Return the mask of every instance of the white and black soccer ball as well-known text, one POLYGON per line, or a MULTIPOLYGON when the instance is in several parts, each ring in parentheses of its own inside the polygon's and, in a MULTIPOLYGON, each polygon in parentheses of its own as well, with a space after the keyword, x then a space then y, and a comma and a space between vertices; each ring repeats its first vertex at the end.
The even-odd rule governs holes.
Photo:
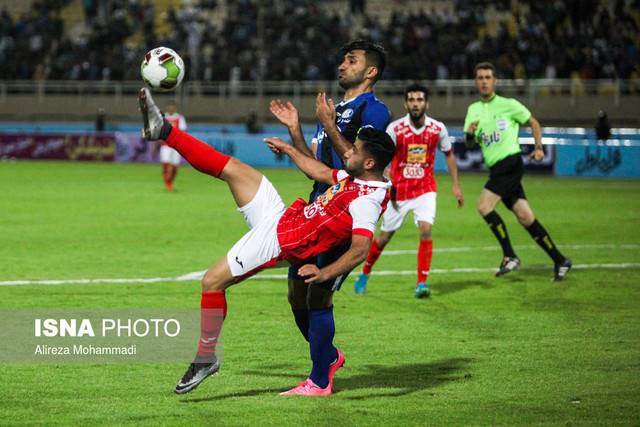
POLYGON ((141 65, 141 76, 143 80, 152 90, 163 91, 169 91, 178 87, 181 83, 183 79, 185 71, 184 63, 181 57, 172 49, 165 47, 157 47, 146 53, 141 65))

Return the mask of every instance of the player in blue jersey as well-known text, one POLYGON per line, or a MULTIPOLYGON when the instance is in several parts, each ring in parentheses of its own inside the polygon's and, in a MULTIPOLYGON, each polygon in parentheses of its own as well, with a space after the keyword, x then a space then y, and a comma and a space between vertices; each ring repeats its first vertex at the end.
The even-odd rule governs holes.
MULTIPOLYGON (((316 99, 317 128, 310 149, 303 136, 296 107, 290 102, 284 103, 279 100, 271 101, 270 110, 278 120, 288 128, 294 146, 309 156, 313 156, 332 168, 342 168, 344 164, 344 154, 353 147, 359 128, 370 127, 384 131, 392 118, 386 105, 375 97, 372 89, 383 73, 386 61, 385 51, 379 44, 357 39, 341 48, 342 60, 338 68, 338 83, 345 92, 342 101, 336 104, 323 93, 319 93, 316 99)), ((309 380, 285 393, 287 394, 314 395, 314 387, 323 389, 332 385, 334 373, 344 364, 344 354, 333 346, 335 328, 332 298, 334 291, 339 290, 348 273, 326 283, 307 285, 295 270, 290 269, 288 298, 298 327, 310 346, 310 353, 313 365, 309 380)), ((327 252, 310 261, 321 267, 332 263, 348 249, 347 245, 327 252)), ((314 199, 329 188, 326 184, 314 182, 310 200, 314 199)))

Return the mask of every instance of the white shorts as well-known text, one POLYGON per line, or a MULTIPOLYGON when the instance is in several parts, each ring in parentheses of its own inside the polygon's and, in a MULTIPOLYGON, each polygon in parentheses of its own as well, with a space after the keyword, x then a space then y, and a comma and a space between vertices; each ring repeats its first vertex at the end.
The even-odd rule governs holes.
POLYGON ((263 176, 259 189, 253 199, 246 205, 238 209, 243 215, 250 229, 241 239, 237 241, 227 254, 227 261, 234 279, 253 274, 264 268, 275 266, 281 251, 277 237, 277 227, 279 220, 286 208, 280 196, 277 191, 267 178, 263 176))
POLYGON ((176 166, 180 165, 181 160, 181 156, 176 150, 172 148, 167 145, 161 145, 159 155, 161 163, 168 163, 176 166))
POLYGON ((394 208, 394 203, 390 201, 382 218, 381 231, 390 232, 398 230, 401 226, 406 215, 413 210, 414 218, 414 222, 417 226, 418 221, 426 222, 430 224, 434 224, 436 212, 436 192, 428 192, 416 198, 397 202, 394 208))

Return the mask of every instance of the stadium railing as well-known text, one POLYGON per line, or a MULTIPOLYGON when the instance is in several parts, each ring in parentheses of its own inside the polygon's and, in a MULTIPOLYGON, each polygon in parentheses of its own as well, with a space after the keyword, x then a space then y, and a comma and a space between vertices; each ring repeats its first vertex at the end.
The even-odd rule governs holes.
MULTIPOLYGON (((499 80, 500 90, 505 96, 518 96, 528 103, 534 105, 538 97, 568 96, 574 104, 580 96, 589 95, 607 96, 612 99, 615 106, 619 105, 621 96, 640 94, 640 80, 586 80, 564 79, 531 79, 527 80, 499 80)), ((339 88, 334 81, 236 81, 214 82, 188 81, 181 85, 175 94, 185 101, 190 97, 213 96, 225 98, 232 98, 238 96, 277 96, 295 98, 305 95, 311 95, 321 91, 326 91, 336 98, 339 94, 339 88)), ((8 102, 9 95, 36 95, 40 101, 50 95, 110 95, 115 98, 136 93, 141 85, 141 81, 49 81, 18 80, 14 81, 0 81, 0 103, 8 102)), ((475 96, 474 80, 435 80, 426 82, 436 95, 444 96, 448 104, 452 102, 454 96, 475 96)), ((377 93, 388 95, 401 95, 404 89, 411 81, 383 80, 376 85, 377 93)))

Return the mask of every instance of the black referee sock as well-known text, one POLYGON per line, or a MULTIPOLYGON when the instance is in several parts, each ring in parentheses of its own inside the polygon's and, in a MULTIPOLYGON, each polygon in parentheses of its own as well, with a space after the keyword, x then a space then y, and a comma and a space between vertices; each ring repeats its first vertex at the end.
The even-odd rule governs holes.
POLYGON ((491 211, 491 212, 483 217, 485 221, 489 224, 491 230, 500 244, 503 251, 504 257, 508 257, 515 258, 516 256, 511 244, 507 231, 506 226, 501 218, 495 211, 491 211))
POLYGON ((556 264, 561 263, 565 260, 565 257, 561 254, 545 229, 536 219, 529 227, 525 227, 531 236, 538 244, 553 260, 556 264))

